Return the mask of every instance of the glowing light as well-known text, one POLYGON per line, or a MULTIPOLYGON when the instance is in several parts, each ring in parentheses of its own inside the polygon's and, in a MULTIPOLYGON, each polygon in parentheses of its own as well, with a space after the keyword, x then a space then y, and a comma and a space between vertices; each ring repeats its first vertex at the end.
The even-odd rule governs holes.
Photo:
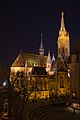
POLYGON ((8 84, 5 82, 3 82, 3 86, 6 86, 8 84))
POLYGON ((74 108, 75 107, 78 105, 75 103, 72 104, 74 108))
POLYGON ((75 110, 75 112, 79 114, 80 112, 80 110, 75 110))
POLYGON ((72 112, 73 112, 74 109, 70 107, 68 107, 68 110, 72 112))
POLYGON ((68 77, 70 78, 70 73, 68 73, 68 77))

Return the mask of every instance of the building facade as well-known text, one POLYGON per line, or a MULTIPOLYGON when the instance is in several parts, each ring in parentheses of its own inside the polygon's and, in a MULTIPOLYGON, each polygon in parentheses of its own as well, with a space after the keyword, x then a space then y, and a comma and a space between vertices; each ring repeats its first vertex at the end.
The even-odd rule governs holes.
POLYGON ((58 42, 58 57, 63 57, 61 58, 67 59, 70 55, 70 41, 69 32, 67 32, 67 30, 65 28, 64 18, 64 14, 62 11, 61 24, 59 32, 58 40, 57 44, 58 42))
MULTIPOLYGON (((13 83, 13 82, 16 77, 17 73, 22 73, 23 71, 24 73, 25 79, 28 83, 28 92, 30 92, 32 90, 32 92, 29 97, 29 99, 33 99, 34 98, 39 99, 52 98, 57 95, 58 96, 62 96, 69 95, 70 91, 70 87, 68 75, 67 62, 66 62, 70 54, 70 41, 69 34, 65 29, 64 19, 64 15, 62 11, 61 22, 61 26, 59 31, 58 42, 58 58, 55 59, 54 54, 53 55, 52 60, 51 58, 50 51, 48 52, 48 56, 45 56, 44 54, 43 39, 42 32, 41 35, 41 43, 39 49, 39 55, 29 53, 25 53, 21 52, 20 53, 17 57, 15 61, 13 63, 11 67, 10 78, 11 83, 13 83), (45 75, 44 72, 46 70, 46 73, 45 75), (32 72, 35 70, 37 72, 32 72), (43 72, 43 69, 46 69, 44 71, 43 72), (33 87, 35 89, 32 89, 33 87)), ((17 86, 21 86, 20 80, 19 76, 21 75, 18 74, 18 79, 16 79, 15 88, 17 88, 17 86)), ((20 89, 15 89, 18 90, 20 89)))

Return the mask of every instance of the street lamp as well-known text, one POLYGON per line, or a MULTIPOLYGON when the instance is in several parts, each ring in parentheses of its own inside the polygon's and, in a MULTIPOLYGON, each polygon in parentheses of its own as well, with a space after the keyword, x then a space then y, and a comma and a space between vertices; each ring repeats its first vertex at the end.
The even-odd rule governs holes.
POLYGON ((7 87, 8 85, 8 81, 7 80, 3 80, 3 83, 2 83, 4 87, 7 87))

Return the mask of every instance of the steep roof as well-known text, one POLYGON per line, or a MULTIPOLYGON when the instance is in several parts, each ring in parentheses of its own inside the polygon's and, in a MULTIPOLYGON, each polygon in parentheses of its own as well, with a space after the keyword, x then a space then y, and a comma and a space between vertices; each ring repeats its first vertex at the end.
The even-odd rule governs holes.
MULTIPOLYGON (((17 57, 14 62, 13 61, 12 67, 24 67, 27 61, 28 65, 29 66, 33 66, 34 62, 36 65, 40 65, 40 55, 39 55, 28 53, 21 52, 17 57)), ((48 56, 44 56, 44 60, 43 61, 45 65, 47 58, 47 57, 48 56)))

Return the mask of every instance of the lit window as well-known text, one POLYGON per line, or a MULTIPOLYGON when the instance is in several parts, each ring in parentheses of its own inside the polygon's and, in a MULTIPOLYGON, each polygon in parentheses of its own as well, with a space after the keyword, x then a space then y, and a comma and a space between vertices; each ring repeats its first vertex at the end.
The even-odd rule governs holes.
POLYGON ((64 80, 62 76, 60 78, 60 88, 64 88, 64 80))

